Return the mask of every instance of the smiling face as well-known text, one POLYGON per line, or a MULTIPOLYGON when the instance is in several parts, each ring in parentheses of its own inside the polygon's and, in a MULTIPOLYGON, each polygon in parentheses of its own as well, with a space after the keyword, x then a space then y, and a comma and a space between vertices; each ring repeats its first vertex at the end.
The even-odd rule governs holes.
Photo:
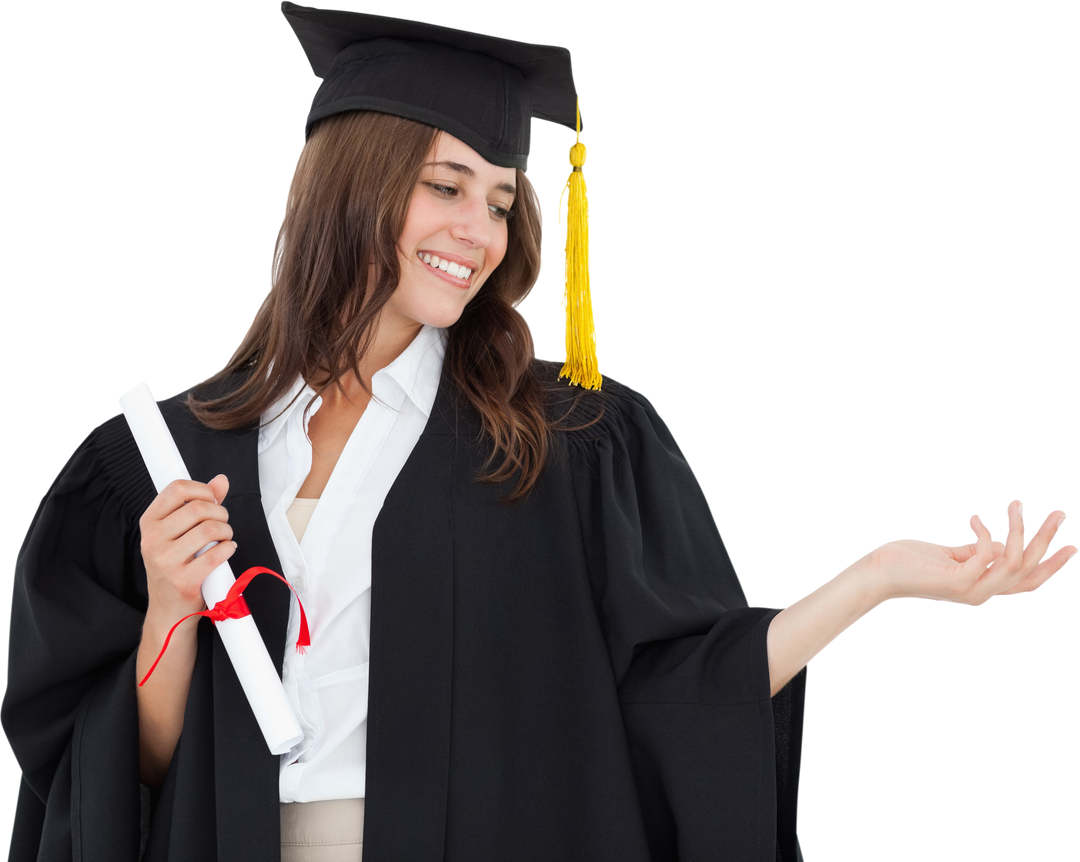
POLYGON ((397 288, 382 310, 381 324, 410 328, 426 324, 438 327, 451 326, 505 256, 507 245, 507 221, 515 196, 516 170, 492 165, 464 143, 446 133, 438 133, 414 188, 398 247, 402 273, 397 288))

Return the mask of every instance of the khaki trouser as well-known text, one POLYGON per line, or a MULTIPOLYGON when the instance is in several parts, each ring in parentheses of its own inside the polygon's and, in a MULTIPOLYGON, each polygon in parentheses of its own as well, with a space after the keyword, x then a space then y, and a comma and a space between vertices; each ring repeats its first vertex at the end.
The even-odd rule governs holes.
POLYGON ((364 799, 342 799, 307 803, 282 803, 280 807, 281 825, 281 862, 361 862, 364 810, 364 799))

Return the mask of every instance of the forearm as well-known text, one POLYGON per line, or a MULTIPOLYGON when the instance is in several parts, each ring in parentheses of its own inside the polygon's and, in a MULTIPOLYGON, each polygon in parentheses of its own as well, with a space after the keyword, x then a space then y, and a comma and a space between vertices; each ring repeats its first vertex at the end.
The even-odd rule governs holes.
MULTIPOLYGON (((199 617, 185 621, 173 634, 166 652, 145 685, 136 688, 139 723, 139 746, 140 780, 151 787, 159 787, 163 781, 183 727, 183 719, 197 651, 197 624, 199 617)), ((136 665, 136 683, 144 677, 159 654, 166 635, 176 619, 164 620, 148 613, 139 648, 136 665)))
POLYGON ((869 568, 865 557, 809 595, 779 613, 770 623, 767 639, 771 692, 774 696, 816 655, 838 635, 862 616, 884 600, 885 594, 869 575, 869 568))

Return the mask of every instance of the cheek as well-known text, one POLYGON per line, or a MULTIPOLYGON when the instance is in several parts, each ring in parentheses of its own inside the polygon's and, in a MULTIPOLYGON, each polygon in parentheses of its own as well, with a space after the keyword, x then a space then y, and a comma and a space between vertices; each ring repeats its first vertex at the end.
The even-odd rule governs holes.
POLYGON ((508 235, 505 225, 502 225, 499 232, 485 250, 485 261, 481 280, 475 284, 469 297, 470 301, 491 276, 504 259, 508 245, 508 235))
POLYGON ((488 249, 488 255, 491 265, 491 270, 494 270, 502 261, 505 256, 508 245, 508 228, 504 221, 500 226, 499 230, 488 249))

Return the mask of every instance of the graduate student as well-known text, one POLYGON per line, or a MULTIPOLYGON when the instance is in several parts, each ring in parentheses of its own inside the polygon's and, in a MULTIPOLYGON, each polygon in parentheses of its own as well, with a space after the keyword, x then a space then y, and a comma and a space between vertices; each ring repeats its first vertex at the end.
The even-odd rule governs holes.
POLYGON ((567 51, 375 16, 282 5, 322 84, 316 95, 279 240, 273 287, 244 340, 222 372, 162 406, 193 479, 156 493, 122 416, 91 432, 43 500, 19 558, 12 620, 13 656, 2 721, 24 772, 10 858, 21 860, 402 860, 800 860, 795 824, 805 664, 844 628, 888 598, 916 596, 971 603, 1040 587, 1077 550, 1070 545, 1043 559, 1064 515, 1052 513, 1025 548, 1021 506, 1010 504, 1008 540, 997 544, 976 517, 973 544, 954 548, 908 541, 883 545, 783 612, 748 606, 703 496, 668 430, 644 396, 596 373, 585 292, 571 293, 571 355, 565 366, 535 360, 528 328, 514 309, 538 277, 541 220, 525 170, 532 116, 577 128, 577 103, 567 51), (180 624, 151 678, 140 686, 176 620, 203 607, 199 584, 226 558, 236 572, 262 565, 283 573, 306 607, 312 644, 296 652, 299 617, 288 586, 259 578, 243 594, 305 730, 303 741, 283 757, 270 755, 212 622, 180 624))

